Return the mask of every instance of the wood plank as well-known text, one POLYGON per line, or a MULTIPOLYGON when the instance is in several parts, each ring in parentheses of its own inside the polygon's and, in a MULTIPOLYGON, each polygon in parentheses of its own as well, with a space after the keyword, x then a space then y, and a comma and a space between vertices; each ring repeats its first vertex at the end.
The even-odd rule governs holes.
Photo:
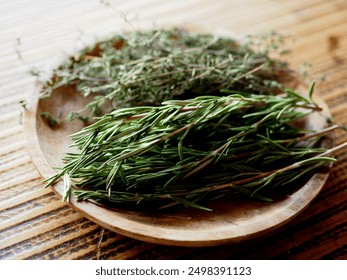
MULTIPOLYGON (((56 203, 55 207, 51 205, 49 211, 45 211, 45 212, 41 217, 44 222, 39 222, 40 225, 32 223, 36 226, 35 227, 29 226, 19 232, 18 231, 12 232, 11 238, 7 238, 1 237, 1 241, 0 248, 3 250, 8 247, 13 246, 31 238, 37 237, 39 235, 56 228, 61 227, 65 225, 75 221, 81 218, 79 214, 71 211, 71 215, 58 217, 58 213, 62 211, 65 206, 58 203, 56 203), (54 214, 57 214, 57 219, 49 219, 49 217, 54 214)), ((12 229, 4 229, 9 231, 12 229)), ((4 230, 1 231, 4 232, 4 230)))
MULTIPOLYGON (((245 34, 273 29, 293 35, 297 40, 292 44, 293 54, 289 57, 292 65, 299 68, 305 60, 314 63, 310 78, 325 73, 328 80, 317 85, 317 91, 321 91, 324 99, 329 105, 335 121, 345 124, 347 117, 347 87, 345 82, 347 68, 347 2, 342 0, 326 1, 322 0, 294 1, 254 0, 236 1, 216 0, 212 3, 207 0, 164 1, 160 0, 138 1, 111 0, 118 11, 115 12, 100 6, 98 1, 84 0, 63 0, 49 3, 43 0, 36 0, 28 9, 28 0, 5 1, 0 8, 2 19, 0 26, 1 59, 0 72, 0 232, 9 234, 0 243, 0 259, 96 259, 98 254, 101 259, 211 259, 270 259, 347 259, 347 225, 345 221, 347 204, 345 197, 347 171, 347 156, 345 152, 338 153, 339 162, 334 165, 329 182, 317 198, 302 215, 280 230, 262 238, 247 243, 211 248, 179 248, 149 244, 121 236, 107 230, 99 249, 98 244, 102 228, 86 220, 79 214, 68 208, 48 189, 42 189, 42 180, 29 159, 18 119, 20 109, 17 102, 26 97, 34 80, 25 72, 33 66, 42 67, 54 54, 70 47, 80 35, 78 29, 85 29, 88 36, 99 32, 109 32, 123 23, 117 12, 122 10, 139 16, 137 23, 148 21, 156 22, 160 25, 169 23, 199 25, 214 30, 221 28, 245 34), (19 61, 15 50, 17 37, 21 38, 20 47, 25 63, 19 61), (329 51, 330 36, 338 38, 337 48, 329 51), (61 13, 66 15, 64 22, 61 21, 61 13), (28 215, 21 215, 20 208, 28 215)), ((338 143, 347 140, 346 134, 339 131, 336 135, 338 143)))

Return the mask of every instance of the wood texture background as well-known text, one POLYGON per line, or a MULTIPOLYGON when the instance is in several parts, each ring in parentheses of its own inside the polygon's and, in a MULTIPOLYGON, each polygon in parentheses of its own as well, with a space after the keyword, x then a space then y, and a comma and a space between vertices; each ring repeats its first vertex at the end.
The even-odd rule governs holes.
MULTIPOLYGON (((64 52, 85 38, 104 35, 119 29, 127 19, 134 26, 151 23, 157 25, 191 25, 204 26, 211 31, 223 29, 240 34, 253 34, 274 30, 290 36, 286 43, 292 52, 287 58, 294 68, 300 69, 304 63, 311 62, 310 77, 315 79, 326 78, 318 83, 317 88, 329 106, 335 122, 347 125, 347 0, 324 1, 320 0, 299 1, 249 0, 242 1, 216 0, 180 0, 176 1, 150 0, 143 1, 127 0, 108 1, 112 6, 108 8, 96 0, 35 0, 31 1, 15 0, 4 2, 0 5, 0 259, 236 259, 347 259, 347 161, 346 150, 337 155, 338 162, 334 166, 329 181, 317 198, 302 214, 285 226, 269 235, 249 241, 228 246, 207 248, 187 248, 160 246, 130 239, 104 229, 82 217, 61 202, 50 189, 44 189, 40 177, 28 155, 20 121, 20 100, 28 99, 34 80, 28 73, 31 69, 41 69, 58 53, 64 52)), ((339 131, 336 135, 337 143, 347 142, 347 134, 339 131)))

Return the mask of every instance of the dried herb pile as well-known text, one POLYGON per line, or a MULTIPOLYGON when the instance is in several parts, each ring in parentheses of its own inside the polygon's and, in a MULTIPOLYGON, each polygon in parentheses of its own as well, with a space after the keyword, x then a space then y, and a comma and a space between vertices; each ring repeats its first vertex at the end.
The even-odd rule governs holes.
POLYGON ((293 126, 294 122, 320 109, 312 100, 314 82, 307 91, 307 97, 303 97, 291 89, 286 89, 281 82, 284 76, 288 77, 291 73, 284 62, 269 58, 269 52, 279 47, 274 41, 262 48, 254 45, 254 41, 242 44, 228 38, 218 38, 208 34, 197 34, 175 29, 171 30, 145 31, 116 36, 80 53, 66 62, 54 72, 52 80, 47 82, 43 95, 48 96, 56 88, 65 85, 74 86, 84 96, 95 95, 91 103, 68 116, 69 120, 76 118, 86 119, 85 110, 92 109, 89 116, 98 115, 93 123, 71 136, 76 152, 66 154, 65 165, 57 170, 57 175, 47 179, 47 186, 64 177, 67 200, 73 190, 79 200, 88 200, 109 206, 140 205, 163 208, 180 204, 209 211, 205 204, 209 200, 232 196, 246 196, 271 202, 273 191, 299 182, 306 176, 316 171, 328 162, 335 161, 331 156, 336 148, 328 150, 316 145, 324 135, 339 127, 333 126, 322 131, 309 131, 293 126), (113 105, 102 112, 101 107, 111 100, 113 105))
POLYGON ((47 81, 42 96, 49 96, 54 89, 63 86, 74 86, 84 96, 93 95, 93 99, 86 108, 82 108, 77 112, 73 112, 68 116, 69 120, 80 117, 84 111, 92 111, 90 116, 102 114, 101 108, 108 100, 113 103, 113 108, 148 105, 157 106, 166 100, 191 98, 202 95, 221 95, 220 89, 231 89, 255 93, 271 93, 283 87, 278 80, 281 76, 291 75, 285 63, 278 60, 271 59, 267 54, 278 48, 282 40, 281 36, 274 34, 270 34, 263 39, 245 39, 246 43, 240 44, 232 38, 217 37, 210 34, 192 33, 178 29, 170 30, 155 30, 131 32, 127 34, 114 36, 89 48, 83 50, 63 63, 53 74, 51 79, 47 81), (270 38, 270 42, 265 45, 261 43, 270 38))

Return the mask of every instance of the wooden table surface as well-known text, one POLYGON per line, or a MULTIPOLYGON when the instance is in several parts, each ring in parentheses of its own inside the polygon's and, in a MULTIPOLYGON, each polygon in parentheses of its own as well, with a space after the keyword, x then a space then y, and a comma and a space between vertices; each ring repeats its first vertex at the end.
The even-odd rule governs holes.
MULTIPOLYGON (((257 0, 234 1, 226 0, 180 0, 176 1, 150 0, 143 1, 129 0, 100 1, 94 0, 29 0, 3 1, 0 7, 0 259, 195 259, 347 259, 347 160, 346 151, 339 153, 328 182, 321 193, 305 211, 289 223, 269 235, 241 243, 221 247, 199 248, 182 248, 150 244, 125 237, 98 226, 68 207, 49 189, 44 189, 42 181, 28 154, 20 120, 20 101, 28 98, 35 79, 27 73, 33 69, 42 69, 58 53, 63 52, 85 38, 107 34, 119 29, 125 20, 136 26, 147 23, 157 25, 190 25, 203 26, 209 30, 223 29, 240 34, 256 34, 273 30, 289 36, 287 43, 292 52, 287 58, 293 68, 299 69, 311 64, 308 68, 310 77, 319 80, 317 88, 330 108, 335 122, 347 125, 347 0, 323 0, 293 1, 257 0)), ((337 143, 347 142, 347 133, 341 132, 335 134, 337 143)))

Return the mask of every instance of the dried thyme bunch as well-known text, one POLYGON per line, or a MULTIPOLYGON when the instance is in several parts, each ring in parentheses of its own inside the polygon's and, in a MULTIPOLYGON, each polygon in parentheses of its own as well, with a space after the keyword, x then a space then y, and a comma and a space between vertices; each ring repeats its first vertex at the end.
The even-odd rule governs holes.
POLYGON ((193 98, 204 94, 220 95, 220 89, 231 89, 256 93, 271 93, 283 87, 278 81, 278 77, 289 70, 285 67, 285 63, 272 59, 268 55, 270 51, 277 48, 281 40, 277 38, 262 48, 255 47, 255 41, 250 40, 241 44, 230 38, 217 37, 210 34, 193 33, 178 29, 168 30, 151 30, 132 32, 128 34, 118 35, 85 49, 75 56, 65 61, 59 68, 55 70, 50 80, 46 82, 42 94, 43 98, 50 95, 54 89, 63 86, 76 86, 77 90, 84 96, 92 95, 93 99, 87 106, 69 114, 68 119, 73 119, 81 116, 86 109, 91 109, 91 115, 100 115, 102 106, 109 101, 114 104, 106 112, 115 108, 147 105, 156 106, 169 99, 176 99, 193 98))
POLYGON ((314 147, 318 140, 337 126, 321 132, 309 132, 292 126, 293 122, 319 109, 316 104, 289 90, 277 96, 256 94, 237 91, 225 90, 226 96, 202 96, 191 99, 165 101, 159 106, 142 106, 118 109, 97 119, 95 123, 72 135, 73 145, 78 152, 67 154, 65 158, 66 165, 53 177, 48 180, 48 184, 52 184, 63 176, 68 199, 72 187, 79 200, 91 200, 97 203, 109 205, 134 204, 150 205, 162 208, 172 206, 180 203, 192 207, 209 210, 200 203, 227 196, 244 195, 267 201, 271 200, 271 191, 299 181, 302 177, 316 171, 327 162, 334 161, 329 155, 333 151, 314 147))

